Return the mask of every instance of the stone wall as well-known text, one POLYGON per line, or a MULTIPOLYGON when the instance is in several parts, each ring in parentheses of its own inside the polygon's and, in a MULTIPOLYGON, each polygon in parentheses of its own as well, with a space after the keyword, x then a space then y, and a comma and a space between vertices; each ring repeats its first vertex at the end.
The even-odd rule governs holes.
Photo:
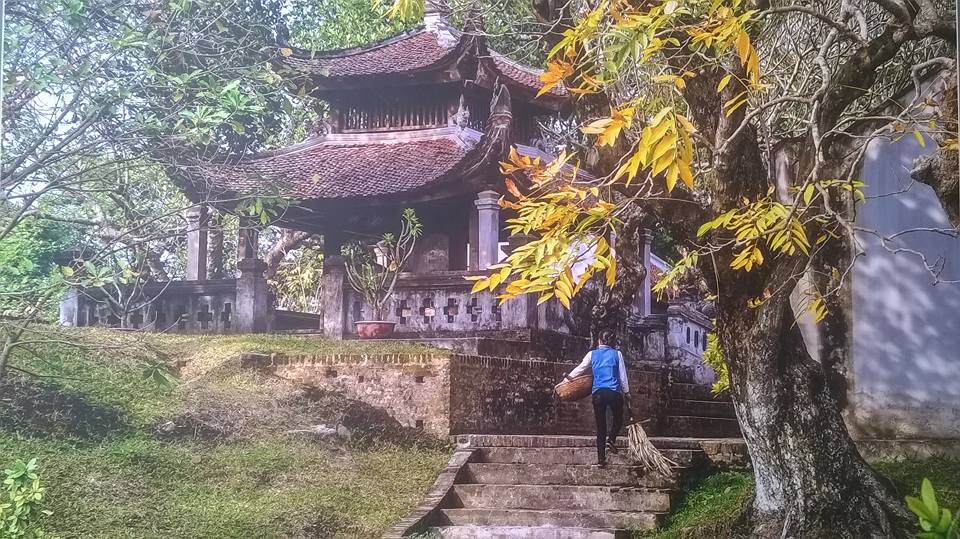
POLYGON ((446 436, 449 431, 449 357, 442 355, 381 354, 287 355, 243 354, 242 361, 243 366, 266 370, 279 377, 325 390, 338 392, 347 397, 384 410, 404 426, 422 429, 438 436, 446 436))
MULTIPOLYGON (((590 399, 572 403, 555 400, 552 389, 574 365, 562 363, 465 356, 453 356, 450 366, 450 434, 578 434, 589 435, 595 433, 590 399)), ((663 388, 661 374, 630 369, 628 373, 633 394, 634 415, 638 418, 656 418, 663 388)))
MULTIPOLYGON (((308 355, 242 354, 242 366, 266 371, 285 379, 341 393, 345 396, 385 410, 402 425, 421 429, 439 436, 454 434, 594 434, 592 407, 589 399, 572 403, 555 400, 552 389, 575 364, 459 355, 361 354, 308 355)), ((655 372, 630 369, 628 373, 633 397, 633 413, 639 419, 651 419, 644 426, 654 433, 665 390, 663 375, 655 372)))

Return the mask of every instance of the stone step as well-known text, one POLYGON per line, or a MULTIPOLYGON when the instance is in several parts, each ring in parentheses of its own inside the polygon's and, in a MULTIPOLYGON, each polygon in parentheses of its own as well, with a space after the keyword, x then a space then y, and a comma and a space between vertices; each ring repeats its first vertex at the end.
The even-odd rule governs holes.
POLYGON ((681 437, 686 436, 707 438, 736 437, 742 436, 737 419, 733 419, 710 417, 670 415, 666 417, 661 430, 662 434, 681 437))
POLYGON ((736 414, 732 402, 709 400, 677 400, 675 399, 670 401, 666 413, 670 415, 683 416, 716 417, 721 418, 736 419, 736 414))
MULTIPOLYGON (((457 444, 466 447, 478 447, 550 448, 557 447, 595 447, 595 437, 591 436, 555 435, 505 435, 471 434, 469 435, 458 435, 454 437, 457 444)), ((743 441, 739 437, 729 438, 658 437, 649 438, 655 446, 661 449, 701 449, 704 444, 725 444, 742 445, 743 441)), ((626 447, 626 438, 622 436, 618 439, 618 447, 626 447)))
POLYGON ((452 508, 441 510, 438 525, 450 525, 457 526, 470 525, 491 526, 496 525, 526 527, 554 526, 611 529, 632 529, 641 530, 654 529, 663 522, 666 513, 605 511, 599 510, 578 511, 572 510, 542 510, 452 508))
POLYGON ((669 394, 672 399, 683 400, 698 400, 724 402, 730 402, 729 394, 725 393, 720 395, 714 395, 710 386, 706 385, 687 383, 671 383, 669 387, 669 394))
POLYGON ((581 528, 557 527, 521 527, 499 526, 454 526, 434 528, 430 528, 427 537, 439 537, 445 539, 628 539, 631 535, 625 530, 604 530, 581 528))
POLYGON ((514 485, 454 484, 450 498, 451 506, 469 508, 557 510, 637 511, 635 512, 668 512, 671 506, 671 496, 668 491, 637 488, 593 486, 514 485))
POLYGON ((591 465, 514 464, 500 463, 469 463, 463 469, 457 483, 491 484, 563 485, 584 486, 620 486, 668 489, 675 487, 678 479, 678 472, 665 475, 636 466, 621 466, 609 465, 603 468, 591 465))
MULTIPOLYGON (((582 446, 580 447, 521 448, 515 447, 491 447, 479 448, 474 462, 512 464, 595 465, 597 460, 596 447, 582 446)), ((690 467, 696 464, 703 455, 701 451, 690 449, 662 449, 664 456, 676 463, 678 467, 690 467)), ((607 452, 607 460, 609 465, 629 466, 633 465, 628 456, 626 449, 622 448, 617 454, 607 452)))

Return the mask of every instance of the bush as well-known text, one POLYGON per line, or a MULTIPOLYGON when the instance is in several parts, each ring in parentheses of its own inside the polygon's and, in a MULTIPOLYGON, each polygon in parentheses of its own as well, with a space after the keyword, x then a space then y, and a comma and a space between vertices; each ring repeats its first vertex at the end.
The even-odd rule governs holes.
POLYGON ((28 463, 18 459, 12 468, 3 470, 4 478, 3 484, 4 490, 0 496, 0 538, 7 539, 29 539, 42 537, 43 533, 39 526, 39 521, 42 515, 51 514, 41 509, 45 489, 41 485, 38 472, 39 468, 36 459, 31 459, 28 463))

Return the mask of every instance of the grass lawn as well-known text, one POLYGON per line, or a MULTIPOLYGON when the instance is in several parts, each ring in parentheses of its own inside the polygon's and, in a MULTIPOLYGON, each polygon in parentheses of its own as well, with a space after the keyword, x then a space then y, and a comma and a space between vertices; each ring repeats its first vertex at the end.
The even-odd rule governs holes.
MULTIPOLYGON (((683 502, 670 517, 667 526, 652 532, 638 532, 635 537, 662 539, 725 537, 724 531, 740 513, 753 493, 753 477, 751 473, 735 471, 718 473, 704 478, 687 494, 683 502)), ((874 462, 875 468, 891 480, 903 497, 910 495, 918 496, 921 482, 924 477, 929 478, 935 487, 940 505, 949 509, 955 514, 960 505, 960 461, 941 457, 936 457, 925 460, 905 460, 894 462, 874 462)))
POLYGON ((423 348, 407 346, 386 350, 363 343, 334 343, 315 338, 251 336, 147 336, 92 330, 64 334, 87 345, 85 349, 49 344, 37 349, 38 354, 17 356, 14 364, 45 378, 17 376, 0 389, 0 466, 37 456, 47 494, 44 508, 54 512, 44 522, 44 532, 53 537, 219 538, 224 537, 376 537, 415 506, 449 458, 450 450, 442 443, 411 433, 389 440, 364 439, 362 444, 338 437, 319 439, 293 431, 332 421, 327 412, 343 403, 308 401, 292 384, 239 369, 238 352, 255 350, 292 353, 357 352, 424 352, 423 348), (157 361, 171 362, 186 361, 175 382, 168 386, 144 379, 144 369, 157 361), (189 427, 165 432, 166 423, 189 427))

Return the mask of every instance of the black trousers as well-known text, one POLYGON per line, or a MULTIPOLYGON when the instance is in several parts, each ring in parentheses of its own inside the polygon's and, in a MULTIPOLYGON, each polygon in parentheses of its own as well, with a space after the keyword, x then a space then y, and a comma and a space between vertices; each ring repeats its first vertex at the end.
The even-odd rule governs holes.
POLYGON ((619 392, 607 389, 600 389, 593 393, 592 398, 597 429, 596 443, 599 461, 605 461, 606 453, 605 441, 615 443, 623 424, 624 396, 619 392), (607 411, 608 407, 612 412, 613 420, 608 431, 607 425, 607 411))

